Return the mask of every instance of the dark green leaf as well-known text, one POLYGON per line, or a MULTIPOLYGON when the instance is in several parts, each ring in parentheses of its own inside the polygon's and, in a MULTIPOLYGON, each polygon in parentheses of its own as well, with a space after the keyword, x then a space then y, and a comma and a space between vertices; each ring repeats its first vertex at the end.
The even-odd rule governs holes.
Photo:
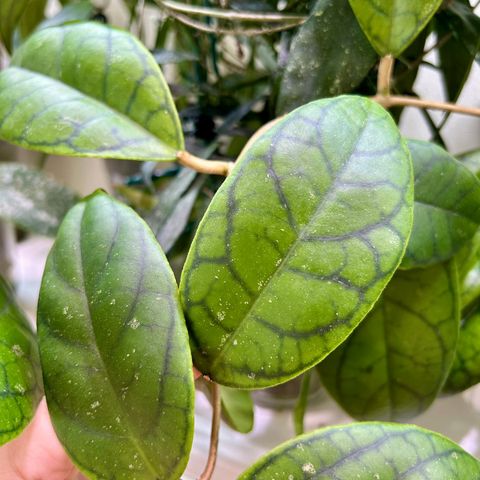
POLYGON ((480 229, 470 243, 469 241, 459 252, 456 257, 461 290, 461 305, 463 309, 468 308, 480 295, 480 229))
POLYGON ((20 19, 19 26, 17 33, 19 34, 21 40, 27 38, 37 26, 44 18, 44 14, 47 4, 47 0, 30 0, 28 6, 20 19))
POLYGON ((187 316, 195 365, 217 383, 244 388, 264 387, 278 384, 296 376, 316 364, 343 341, 371 308, 400 262, 411 227, 412 213, 412 192, 410 156, 390 116, 374 102, 360 97, 339 97, 312 103, 293 112, 263 134, 242 154, 233 171, 216 194, 197 232, 182 275, 181 292, 187 316))
POLYGON ((188 169, 183 169, 178 175, 164 191, 158 196, 157 203, 153 210, 146 217, 146 221, 152 229, 157 239, 164 251, 168 253, 184 230, 189 220, 192 209, 205 180, 205 177, 200 177, 191 185, 196 175, 195 171, 188 169))
POLYGON ((454 359, 459 326, 458 282, 454 263, 453 261, 425 269, 397 271, 372 311, 346 341, 318 366, 324 384, 333 396, 350 415, 359 419, 391 420, 402 421, 419 414, 428 408, 442 387, 454 359))
POLYGON ((29 422, 33 415, 42 394, 41 377, 37 347, 36 341, 28 320, 16 304, 10 290, 2 278, 0 276, 0 445, 4 444, 19 434, 29 422))
POLYGON ((183 149, 183 139, 179 120, 168 88, 156 62, 146 49, 130 34, 96 23, 79 23, 39 30, 15 54, 12 60, 14 66, 0 73, 0 138, 27 148, 54 154, 141 160, 174 160, 177 150, 183 149))
POLYGON ((41 287, 38 314, 38 331, 46 395, 50 413, 58 436, 76 465, 91 478, 177 479, 184 470, 188 457, 193 435, 193 376, 186 329, 178 300, 176 283, 164 255, 146 224, 129 208, 102 193, 97 193, 78 204, 67 214, 48 259, 41 287))
POLYGON ((444 150, 433 143, 409 140, 408 145, 412 155, 415 177, 415 200, 413 229, 405 256, 402 262, 401 268, 411 268, 430 265, 449 259, 474 235, 480 222, 480 182, 471 172, 444 150))
POLYGON ((263 457, 253 466, 240 476, 238 480, 294 480, 298 479, 339 480, 451 480, 455 479, 472 480, 480 478, 480 463, 452 441, 436 433, 411 425, 366 422, 362 423, 325 428, 297 438, 285 443, 263 457))
POLYGON ((360 28, 347 0, 317 0, 311 16, 294 37, 288 61, 281 85, 277 106, 277 112, 281 114, 318 98, 334 96, 351 91, 357 86, 376 62, 377 56, 360 28))
POLYGON ((29 9, 36 11, 40 8, 44 7, 45 3, 45 0, 1 0, 0 5, 0 38, 9 52, 12 50, 13 35, 24 13, 28 13, 29 9))
POLYGON ((0 163, 0 218, 14 223, 21 228, 27 231, 44 235, 54 235, 65 214, 74 204, 77 200, 76 194, 67 188, 57 183, 42 172, 30 169, 17 163, 0 163))
POLYGON ((465 153, 458 157, 462 164, 464 165, 478 177, 480 176, 480 150, 476 150, 469 152, 465 153))
POLYGON ((463 321, 460 331, 455 359, 444 388, 447 393, 455 393, 463 391, 480 382, 480 309, 478 305, 463 321))
POLYGON ((450 38, 438 48, 441 70, 444 80, 447 94, 450 101, 455 102, 461 92, 470 72, 472 64, 478 51, 480 44, 480 20, 475 14, 470 7, 467 0, 460 1, 454 0, 448 3, 448 7, 440 12, 436 18, 436 31, 439 39, 450 38))
POLYGON ((397 56, 410 45, 427 24, 441 4, 443 0, 384 0, 380 2, 376 0, 349 0, 353 10, 363 30, 373 46, 381 56, 389 54, 397 56))

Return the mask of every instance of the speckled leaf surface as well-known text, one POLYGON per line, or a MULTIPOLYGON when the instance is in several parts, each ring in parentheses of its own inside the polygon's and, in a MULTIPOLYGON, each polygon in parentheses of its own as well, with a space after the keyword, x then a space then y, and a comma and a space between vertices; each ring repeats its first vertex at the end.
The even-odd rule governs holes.
POLYGON ((389 54, 397 56, 405 50, 423 29, 442 3, 442 0, 349 0, 353 10, 364 32, 377 52, 383 56, 389 54))
POLYGON ((38 331, 47 403, 58 436, 76 465, 92 479, 177 479, 185 469, 193 436, 193 376, 186 329, 178 300, 176 283, 166 260, 152 233, 141 219, 129 208, 103 193, 97 193, 78 204, 68 213, 59 230, 57 239, 48 258, 40 293, 38 316, 38 331))
POLYGON ((414 222, 411 237, 401 267, 406 268, 422 267, 440 262, 450 258, 469 240, 473 237, 480 223, 480 181, 463 165, 440 147, 428 142, 409 140, 408 145, 412 156, 415 178, 415 189, 414 222))
POLYGON ((413 195, 410 156, 390 116, 380 107, 368 99, 347 96, 314 102, 293 112, 262 135, 242 154, 233 171, 218 191, 200 225, 188 256, 181 280, 182 301, 186 311, 194 362, 199 369, 217 382, 229 386, 252 388, 274 385, 296 376, 318 362, 342 342, 371 308, 400 262, 411 228, 413 195))
POLYGON ((419 414, 429 407, 444 384, 454 358, 459 326, 458 283, 454 261, 428 268, 405 271, 397 271, 372 311, 346 341, 318 366, 323 383, 335 399, 352 417, 360 419, 402 421, 419 414))
POLYGON ((167 85, 159 68, 152 56, 131 34, 96 23, 80 23, 43 29, 32 36, 14 55, 11 67, 0 73, 0 138, 25 148, 61 155, 161 161, 174 159, 177 150, 183 149, 183 137, 177 113, 167 85))
POLYGON ((44 235, 54 235, 61 221, 66 213, 74 204, 77 200, 76 194, 67 188, 59 184, 42 172, 30 169, 18 163, 0 163, 0 218, 12 222, 26 231, 44 235))
POLYGON ((480 462, 452 441, 436 433, 415 426, 372 422, 366 422, 322 429, 297 438, 285 443, 263 457, 254 465, 238 478, 241 480, 290 480, 294 479, 341 480, 443 480, 464 479, 475 480, 480 478, 480 462))
POLYGON ((0 276, 0 445, 10 440, 19 434, 29 422, 33 416, 42 393, 40 367, 36 340, 28 321, 15 302, 11 292, 4 280, 0 276))
POLYGON ((315 99, 334 96, 352 91, 362 80, 377 60, 377 55, 362 32, 347 0, 318 0, 312 10, 310 18, 302 25, 292 41, 288 60, 282 80, 277 105, 277 113, 282 114, 315 99))

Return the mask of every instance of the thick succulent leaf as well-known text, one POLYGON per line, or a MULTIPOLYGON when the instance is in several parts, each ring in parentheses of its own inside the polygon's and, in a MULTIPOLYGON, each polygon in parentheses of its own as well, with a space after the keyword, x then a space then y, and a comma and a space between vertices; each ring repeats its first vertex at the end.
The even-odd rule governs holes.
POLYGON ((462 310, 468 309, 480 296, 480 230, 478 230, 474 238, 463 247, 455 257, 457 262, 460 285, 461 303, 462 310))
POLYGON ((239 480, 284 480, 301 479, 336 480, 370 480, 374 479, 389 480, 431 480, 476 479, 480 478, 480 462, 473 457, 452 441, 436 433, 415 426, 372 422, 324 428, 284 443, 262 458, 239 477, 239 480))
POLYGON ((410 232, 412 217, 412 172, 409 154, 390 116, 374 102, 360 97, 339 97, 311 103, 293 112, 261 135, 244 151, 231 174, 218 191, 200 225, 190 250, 182 276, 181 293, 187 316, 195 365, 218 383, 241 388, 254 388, 274 385, 294 377, 317 363, 344 340, 371 308, 400 262, 410 232))
POLYGON ((220 386, 221 401, 222 407, 222 418, 231 428, 241 433, 248 433, 253 429, 254 423, 254 407, 250 392, 243 390, 238 390, 223 386, 220 386))
POLYGON ((163 253, 149 228, 131 209, 102 193, 97 193, 78 204, 66 215, 48 259, 41 287, 38 314, 38 332, 46 395, 50 413, 58 436, 76 465, 91 478, 144 479, 177 479, 184 470, 191 446, 193 430, 193 376, 186 330, 178 299, 176 283, 163 253))
POLYGON ((412 232, 405 256, 402 262, 401 268, 411 268, 431 265, 449 259, 469 240, 473 237, 480 223, 480 182, 471 172, 444 150, 433 143, 410 140, 408 144, 413 160, 415 179, 415 191, 414 222, 412 232))
POLYGON ((42 393, 40 367, 36 340, 28 321, 15 302, 11 292, 4 281, 0 276, 0 445, 10 440, 19 434, 29 422, 33 415, 42 393))
POLYGON ((465 153, 458 157, 462 164, 464 165, 478 177, 480 176, 480 150, 476 150, 469 152, 465 153))
POLYGON ((382 56, 390 54, 397 56, 404 51, 424 28, 441 4, 443 0, 349 0, 353 10, 364 32, 377 52, 382 56))
POLYGON ((0 218, 14 223, 21 228, 27 231, 44 235, 54 235, 64 216, 77 200, 76 194, 67 188, 57 183, 42 172, 30 169, 17 163, 0 163, 0 218))
POLYGON ((346 341, 318 366, 324 385, 343 408, 353 417, 360 419, 403 421, 419 414, 428 408, 444 384, 454 358, 459 326, 459 316, 458 283, 454 261, 428 268, 405 271, 397 271, 372 311, 346 341))
POLYGON ((24 13, 34 13, 33 17, 36 17, 35 13, 40 9, 43 9, 45 5, 45 0, 2 0, 0 3, 0 39, 6 47, 8 51, 12 50, 13 35, 24 13))
POLYGON ((457 349, 454 361, 445 385, 444 390, 449 393, 455 393, 463 391, 480 382, 480 306, 476 305, 472 312, 469 313, 463 321, 459 335, 457 349))
POLYGON ((15 54, 12 60, 13 67, 0 72, 0 138, 27 148, 54 154, 77 156, 100 156, 108 158, 143 160, 173 160, 177 150, 183 149, 183 138, 177 114, 169 91, 158 65, 148 51, 130 34, 96 23, 80 23, 43 29, 34 34, 15 54))
POLYGON ((376 61, 377 56, 360 28, 347 0, 318 0, 313 8, 311 16, 299 30, 293 40, 286 69, 281 84, 277 106, 277 113, 282 114, 308 102, 319 98, 333 96, 353 90, 362 80, 376 61))
POLYGON ((447 98, 452 102, 456 102, 468 77, 477 52, 480 44, 480 19, 475 15, 470 7, 468 0, 459 1, 455 0, 453 2, 449 2, 448 7, 440 12, 436 17, 435 22, 435 29, 439 39, 448 38, 446 42, 438 46, 438 50, 440 62, 440 71, 443 77, 447 98), (474 42, 477 44, 473 48, 469 48, 470 44, 474 42), (475 39, 471 42, 469 41, 471 36, 475 39))

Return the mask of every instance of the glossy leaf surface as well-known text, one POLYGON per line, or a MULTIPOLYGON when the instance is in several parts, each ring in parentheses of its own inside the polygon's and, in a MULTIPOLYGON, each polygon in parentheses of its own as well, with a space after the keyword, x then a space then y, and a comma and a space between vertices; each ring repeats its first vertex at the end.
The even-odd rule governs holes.
POLYGON ((404 51, 424 28, 441 4, 443 0, 349 0, 353 10, 364 32, 373 46, 381 56, 389 54, 397 56, 404 51))
POLYGON ((318 366, 324 385, 343 408, 352 416, 359 419, 403 421, 421 413, 433 402, 446 379, 454 358, 459 326, 458 283, 454 261, 424 269, 397 271, 372 311, 346 341, 318 366))
POLYGON ((240 477, 239 480, 281 480, 304 479, 339 480, 370 480, 374 479, 389 480, 431 480, 476 479, 480 478, 480 463, 473 457, 452 441, 436 433, 415 426, 372 422, 367 422, 322 429, 287 442, 263 457, 240 477))
POLYGON ((401 267, 406 268, 431 265, 451 258, 475 233, 480 223, 480 181, 466 168, 443 149, 431 143, 419 141, 409 140, 408 145, 412 155, 415 177, 415 191, 414 222, 411 237, 401 267))
POLYGON ((310 18, 302 25, 294 38, 290 49, 289 58, 282 81, 277 106, 277 113, 282 114, 308 102, 316 99, 338 95, 353 90, 362 80, 376 61, 377 55, 362 32, 347 0, 318 0, 313 9, 310 18))
POLYGON ((218 383, 247 388, 269 386, 288 380, 317 363, 347 337, 372 306, 400 262, 410 232, 412 216, 412 174, 409 154, 390 116, 374 102, 358 97, 340 97, 312 103, 295 111, 263 134, 242 154, 233 171, 218 191, 200 225, 188 256, 182 277, 181 292, 187 316, 194 361, 198 368, 218 383))
POLYGON ((36 341, 28 320, 16 304, 9 288, 0 276, 0 445, 4 444, 19 434, 29 422, 33 416, 42 393, 40 368, 36 341))
POLYGON ((177 114, 169 91, 158 65, 148 51, 130 34, 96 23, 80 23, 43 29, 32 36, 15 54, 12 60, 12 67, 0 73, 0 138, 26 148, 61 155, 144 160, 173 160, 177 151, 183 148, 183 138, 177 114))
POLYGON ((177 479, 184 470, 191 446, 193 430, 193 377, 186 330, 178 300, 175 280, 166 260, 152 233, 145 224, 132 210, 102 193, 97 193, 74 207, 61 225, 57 239, 48 258, 40 294, 38 317, 38 329, 46 395, 50 413, 59 438, 78 467, 92 479, 177 479))
POLYGON ((42 172, 30 169, 23 165, 16 163, 0 163, 0 218, 14 223, 26 231, 44 235, 54 235, 61 221, 66 213, 77 200, 76 194, 67 188, 57 183, 42 172))

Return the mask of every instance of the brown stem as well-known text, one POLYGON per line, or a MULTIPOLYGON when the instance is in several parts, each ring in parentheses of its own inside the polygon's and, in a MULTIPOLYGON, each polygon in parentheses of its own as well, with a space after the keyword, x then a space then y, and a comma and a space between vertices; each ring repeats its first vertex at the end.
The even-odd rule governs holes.
POLYGON ((429 109, 445 111, 475 116, 480 116, 480 108, 468 107, 446 102, 440 102, 415 98, 406 96, 386 95, 378 94, 371 98, 381 105, 386 108, 397 106, 410 106, 425 109, 429 109))
POLYGON ((182 165, 192 169, 200 173, 228 176, 233 168, 234 164, 233 162, 229 162, 214 160, 206 160, 195 156, 186 151, 181 151, 177 153, 177 161, 182 165))
POLYGON ((218 384, 214 383, 212 385, 212 407, 213 405, 210 445, 208 460, 205 469, 197 480, 210 480, 214 471, 217 458, 219 437, 220 422, 221 416, 221 403, 220 388, 218 384))
POLYGON ((391 87, 391 81, 394 63, 394 57, 390 54, 381 58, 379 65, 377 81, 377 93, 383 95, 389 95, 391 87))

